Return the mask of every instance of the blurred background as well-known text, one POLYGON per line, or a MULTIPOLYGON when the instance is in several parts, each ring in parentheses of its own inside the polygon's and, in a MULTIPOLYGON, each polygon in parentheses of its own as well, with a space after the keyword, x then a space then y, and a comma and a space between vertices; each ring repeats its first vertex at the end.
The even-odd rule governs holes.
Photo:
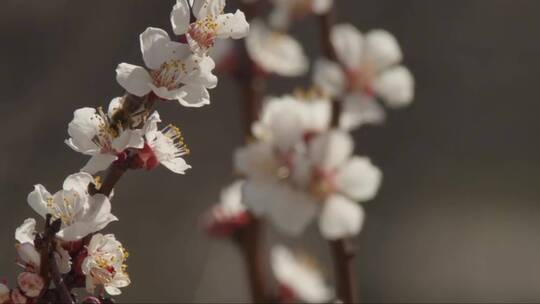
MULTIPOLYGON (((376 200, 366 203, 367 221, 356 242, 358 286, 362 302, 540 302, 540 142, 535 134, 540 130, 538 85, 540 62, 540 0, 475 0, 434 1, 430 0, 339 0, 337 20, 352 23, 364 31, 383 27, 396 35, 404 52, 404 63, 412 70, 417 82, 416 99, 410 108, 390 112, 385 126, 364 128, 354 133, 357 153, 368 155, 384 172, 384 182, 376 200)), ((168 17, 174 1, 127 0, 117 1, 77 1, 59 0, 37 1, 2 0, 0 12, 0 124, 2 142, 0 154, 0 275, 13 282, 16 273, 13 231, 26 217, 35 216, 25 201, 34 183, 43 183, 50 191, 57 191, 66 175, 78 171, 87 158, 74 152, 63 144, 73 111, 79 107, 104 105, 124 92, 115 81, 115 66, 121 62, 141 64, 137 35, 148 26, 159 26, 171 32, 168 17)), ((181 127, 192 152, 187 161, 194 167, 186 176, 177 176, 161 167, 151 173, 132 171, 118 184, 112 208, 121 221, 108 226, 130 251, 129 269, 133 284, 117 299, 121 302, 235 302, 249 299, 242 261, 235 247, 227 242, 207 238, 200 229, 200 215, 218 199, 220 188, 232 181, 231 154, 242 142, 241 97, 233 80, 222 76, 218 87, 211 91, 213 105, 200 109, 186 109, 172 102, 158 106, 163 116, 181 127)), ((284 241, 319 258, 331 283, 332 275, 329 251, 313 226, 303 241, 284 241)), ((307 19, 293 30, 313 59, 319 54, 315 19, 307 19)), ((273 78, 268 90, 277 96, 309 83, 309 77, 292 80, 273 78)), ((267 243, 284 239, 270 230, 267 243)))

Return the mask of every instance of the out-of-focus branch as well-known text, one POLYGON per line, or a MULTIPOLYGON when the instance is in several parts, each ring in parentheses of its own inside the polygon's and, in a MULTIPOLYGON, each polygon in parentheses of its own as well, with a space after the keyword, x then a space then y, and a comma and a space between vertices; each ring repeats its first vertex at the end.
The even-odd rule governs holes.
MULTIPOLYGON (((346 239, 339 239, 341 240, 329 241, 333 255, 333 259, 337 284, 338 297, 345 303, 356 303, 355 278, 353 267, 353 260, 355 255, 350 240, 346 239)), ((333 8, 319 17, 321 46, 325 57, 329 60, 339 63, 336 52, 331 40, 331 31, 334 24, 335 12, 333 8)), ((334 99, 332 102, 332 112, 331 127, 339 127, 339 120, 342 109, 342 100, 334 99)))

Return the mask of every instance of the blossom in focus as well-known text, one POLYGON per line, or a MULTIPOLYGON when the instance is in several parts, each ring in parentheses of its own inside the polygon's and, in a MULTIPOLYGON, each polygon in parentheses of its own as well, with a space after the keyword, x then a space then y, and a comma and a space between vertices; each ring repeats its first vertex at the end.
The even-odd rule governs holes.
POLYGON ((273 0, 274 7, 269 16, 269 21, 272 26, 279 29, 286 29, 294 19, 300 18, 310 13, 313 13, 319 15, 323 14, 329 11, 335 0, 273 0))
POLYGON ((82 271, 86 278, 86 288, 89 293, 94 293, 96 286, 100 285, 104 286, 106 292, 111 295, 117 295, 121 294, 120 288, 126 287, 130 284, 130 280, 126 270, 125 262, 128 256, 127 252, 112 234, 105 235, 99 234, 95 234, 92 238, 87 248, 88 256, 82 261, 82 271))
POLYGON ((333 296, 333 292, 325 283, 324 278, 320 272, 313 263, 306 257, 296 256, 283 246, 274 246, 271 252, 271 264, 273 272, 280 286, 281 293, 280 297, 283 302, 296 301, 300 301, 308 303, 326 303, 330 301, 333 296))
MULTIPOLYGON (((121 125, 115 126, 110 124, 111 114, 105 114, 101 109, 86 108, 82 108, 75 111, 73 120, 68 124, 68 133, 71 137, 66 140, 66 144, 74 150, 83 154, 92 156, 87 164, 80 170, 92 174, 107 169, 113 162, 122 157, 125 150, 129 148, 142 148, 144 144, 144 140, 140 130, 127 129, 123 130, 121 125)), ((111 108, 119 103, 122 98, 118 97, 111 102, 111 108)))
POLYGON ((274 73, 281 76, 291 77, 298 76, 305 74, 309 67, 309 61, 303 50, 302 45, 291 36, 281 32, 271 30, 260 20, 255 20, 251 22, 251 28, 246 40, 246 45, 247 51, 251 59, 264 71, 268 73, 274 73))
POLYGON ((179 174, 183 174, 192 167, 186 163, 182 156, 189 154, 189 150, 185 144, 182 134, 178 127, 170 125, 159 131, 157 125, 161 120, 158 112, 153 112, 148 118, 142 130, 146 140, 144 147, 138 151, 135 161, 138 167, 144 168, 150 170, 158 166, 160 163, 173 172, 179 174))
POLYGON ((237 39, 244 38, 247 34, 249 30, 249 25, 243 12, 238 10, 234 13, 224 13, 225 0, 204 0, 194 1, 193 8, 193 13, 196 20, 192 21, 190 8, 186 0, 178 0, 174 6, 171 13, 171 21, 174 33, 177 35, 185 35, 188 43, 194 52, 202 55, 207 53, 210 48, 214 45, 216 38, 222 39, 227 38, 237 39))
POLYGON ((414 95, 414 78, 408 69, 400 64, 402 57, 402 52, 396 39, 392 34, 384 30, 373 30, 364 35, 353 26, 349 24, 341 24, 333 27, 331 34, 331 40, 340 64, 324 59, 320 59, 315 63, 313 79, 316 84, 332 97, 340 97, 344 100, 343 113, 340 124, 347 129, 354 128, 367 123, 381 123, 385 117, 384 109, 376 102, 375 98, 379 98, 388 106, 392 108, 402 107, 411 103, 414 95))
POLYGON ((34 190, 28 196, 28 203, 34 210, 44 218, 48 213, 52 215, 53 220, 60 219, 62 223, 60 230, 56 236, 65 241, 73 241, 81 239, 91 233, 94 233, 104 228, 111 222, 118 220, 115 216, 111 214, 111 204, 108 197, 102 194, 90 195, 88 191, 90 183, 94 183, 93 176, 82 172, 73 174, 67 177, 63 184, 63 188, 52 196, 41 184, 35 185, 34 190))
POLYGON ((220 203, 214 206, 213 206, 206 218, 206 231, 211 235, 219 237, 224 236, 228 236, 249 223, 251 219, 251 217, 246 208, 242 202, 242 189, 244 182, 243 180, 238 180, 222 190, 220 203))
POLYGON ((27 297, 31 298, 35 298, 39 296, 45 285, 44 279, 36 273, 28 272, 24 272, 19 274, 17 278, 17 282, 20 289, 27 297))
POLYGON ((0 283, 0 304, 3 304, 9 301, 10 299, 10 289, 4 284, 0 283))
POLYGON ((145 64, 150 71, 142 67, 126 63, 119 64, 116 70, 116 78, 119 84, 131 94, 141 97, 153 92, 158 97, 167 100, 176 100, 185 107, 199 107, 210 103, 208 89, 214 88, 217 84, 217 77, 211 73, 215 66, 214 62, 210 57, 205 55, 201 56, 193 54, 187 45, 177 42, 171 41, 167 33, 163 29, 148 27, 140 36, 141 50, 145 64))

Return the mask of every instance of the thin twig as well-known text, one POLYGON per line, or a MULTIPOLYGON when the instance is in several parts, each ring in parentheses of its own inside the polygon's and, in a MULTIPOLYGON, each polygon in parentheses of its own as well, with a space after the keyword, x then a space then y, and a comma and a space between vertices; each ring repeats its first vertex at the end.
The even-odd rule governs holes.
MULTIPOLYGON (((332 250, 339 299, 346 303, 356 303, 355 278, 353 268, 354 251, 351 245, 350 240, 346 239, 339 239, 341 240, 330 241, 330 246, 332 250)), ((337 54, 331 40, 331 31, 334 24, 335 12, 333 8, 319 17, 321 46, 325 57, 329 60, 334 61, 341 65, 338 59, 337 54)), ((336 99, 332 99, 332 112, 331 127, 338 127, 342 108, 342 100, 336 99)))

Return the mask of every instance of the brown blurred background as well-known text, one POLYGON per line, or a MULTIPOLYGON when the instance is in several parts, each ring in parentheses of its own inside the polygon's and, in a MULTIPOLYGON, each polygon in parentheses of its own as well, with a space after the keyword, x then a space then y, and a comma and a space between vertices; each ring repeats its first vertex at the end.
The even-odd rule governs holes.
MULTIPOLYGON (((339 20, 352 23, 364 30, 380 27, 394 32, 403 47, 406 65, 412 70, 418 83, 413 107, 391 113, 385 126, 365 128, 355 132, 358 153, 369 155, 386 175, 378 198, 367 204, 367 222, 356 243, 359 254, 356 261, 361 299, 365 302, 540 302, 540 144, 538 140, 540 104, 538 89, 540 65, 540 1, 511 0, 443 1, 421 0, 338 0, 339 20)), ((0 275, 12 280, 18 270, 14 264, 13 231, 26 217, 35 216, 25 202, 33 183, 42 183, 53 192, 59 188, 65 176, 78 170, 87 158, 68 149, 63 143, 73 111, 78 107, 103 105, 123 92, 114 79, 114 69, 119 62, 141 63, 137 35, 148 26, 160 26, 170 31, 168 16, 174 0, 79 1, 57 0, 40 1, 2 0, 0 4, 0 102, 1 109, 0 192, 0 275)), ((188 159, 194 168, 185 176, 177 176, 162 168, 149 172, 131 172, 117 186, 113 212, 122 220, 109 226, 130 251, 129 267, 133 283, 118 300, 122 302, 219 302, 246 301, 247 293, 242 261, 232 244, 206 238, 199 229, 200 214, 218 199, 219 188, 231 181, 231 152, 242 142, 241 103, 233 80, 221 76, 219 86, 212 91, 212 105, 201 109, 186 109, 172 103, 159 106, 164 120, 176 122, 183 130, 193 153, 188 159)), ((311 18, 293 30, 313 58, 318 54, 316 25, 311 18)), ((303 242, 287 241, 314 254, 323 263, 329 262, 328 250, 312 228, 303 242)), ((308 78, 293 80, 272 79, 271 91, 275 96, 310 82, 308 78)), ((331 279, 331 264, 323 266, 331 279)), ((269 241, 278 237, 272 232, 269 241)))

